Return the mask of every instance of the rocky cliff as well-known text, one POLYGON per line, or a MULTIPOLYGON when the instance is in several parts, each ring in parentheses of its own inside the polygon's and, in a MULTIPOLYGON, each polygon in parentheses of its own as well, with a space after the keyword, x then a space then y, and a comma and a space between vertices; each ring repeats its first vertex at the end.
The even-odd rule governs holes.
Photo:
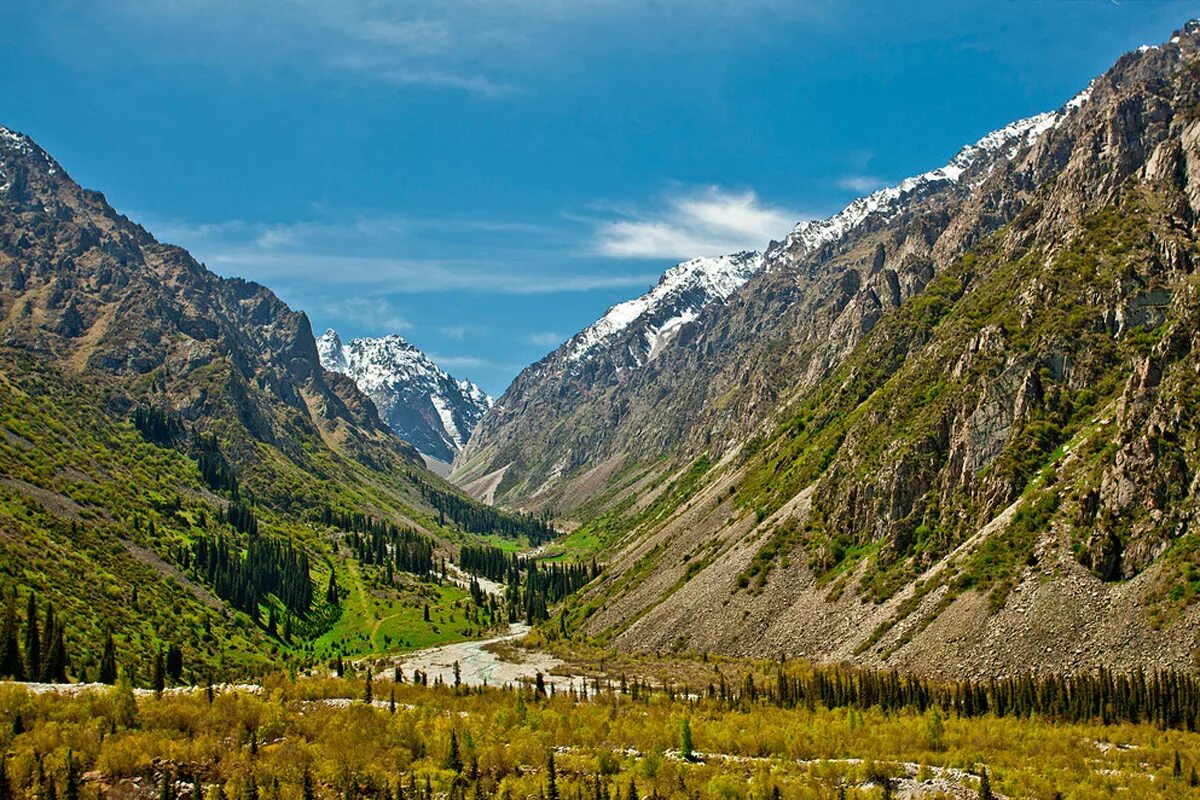
MULTIPOLYGON (((854 659, 953 672, 1190 662, 1196 643, 1196 466, 1197 297, 1194 276, 1200 176, 1200 25, 1191 23, 1164 44, 1130 53, 1059 110, 1012 126, 966 150, 947 167, 858 202, 830 221, 805 224, 765 250, 765 267, 724 304, 714 305, 650 367, 585 401, 588 417, 604 420, 602 435, 571 438, 571 451, 588 453, 540 493, 550 505, 597 516, 582 532, 603 542, 613 565, 608 576, 573 613, 587 631, 626 647, 802 653, 819 659, 854 659)), ((540 496, 512 483, 518 503, 540 496)))

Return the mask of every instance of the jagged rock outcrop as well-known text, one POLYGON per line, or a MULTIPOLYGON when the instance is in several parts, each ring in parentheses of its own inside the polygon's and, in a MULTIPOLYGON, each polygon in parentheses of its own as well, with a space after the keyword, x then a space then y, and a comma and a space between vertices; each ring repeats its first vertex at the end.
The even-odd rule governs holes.
POLYGON ((375 338, 355 338, 345 345, 331 328, 316 340, 321 362, 328 370, 346 375, 373 401, 383 420, 402 438, 434 461, 449 464, 468 441, 476 425, 492 404, 492 398, 470 381, 455 379, 439 367, 426 355, 398 335, 375 338))

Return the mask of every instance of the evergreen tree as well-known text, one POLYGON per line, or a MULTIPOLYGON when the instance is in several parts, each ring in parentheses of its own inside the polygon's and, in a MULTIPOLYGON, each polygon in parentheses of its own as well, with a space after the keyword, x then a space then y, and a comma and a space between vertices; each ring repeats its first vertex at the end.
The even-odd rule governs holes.
POLYGON ((365 678, 363 698, 363 702, 368 705, 373 704, 373 697, 372 678, 370 668, 368 667, 365 678))
POLYGON ((167 649, 166 655, 165 670, 166 674, 170 679, 172 683, 178 684, 182 680, 183 657, 182 650, 178 645, 170 644, 167 649))
POLYGON ((117 681, 117 671, 115 645, 111 630, 107 630, 102 655, 100 660, 98 678, 99 682, 111 685, 117 681))
POLYGON ((981 768, 979 790, 978 797, 982 800, 992 800, 993 796, 990 783, 990 777, 986 768, 981 768))
POLYGON ((3 640, 0 644, 0 677, 19 681, 24 680, 25 674, 19 643, 19 625, 17 617, 15 593, 8 600, 2 636, 3 640))
POLYGON ((546 800, 559 800, 559 793, 557 785, 557 781, 556 768, 553 750, 548 754, 547 767, 547 781, 546 800))
POLYGON ((305 768, 302 778, 302 796, 301 800, 316 800, 315 790, 312 775, 308 768, 305 768))
POLYGON ((165 687, 165 668, 162 648, 160 646, 155 652, 152 664, 151 677, 151 687, 156 694, 160 695, 165 687))
POLYGON ((457 774, 461 774, 463 767, 457 733, 451 729, 447 756, 445 765, 447 769, 452 771, 457 774))
POLYGON ((13 791, 7 773, 7 754, 0 754, 0 800, 13 800, 13 791))
POLYGON ((692 733, 689 719, 685 717, 681 726, 681 737, 680 757, 685 761, 691 762, 695 760, 693 749, 692 733))
POLYGON ((36 680, 42 674, 42 668, 39 631, 37 617, 37 605, 36 596, 31 592, 27 601, 25 636, 24 646, 26 657, 26 675, 36 680))
POLYGON ((161 800, 174 800, 174 796, 173 785, 169 769, 164 767, 160 782, 158 798, 161 800))
POLYGON ((80 778, 79 767, 75 759, 72 751, 68 750, 66 761, 66 765, 64 795, 64 800, 79 800, 80 778))

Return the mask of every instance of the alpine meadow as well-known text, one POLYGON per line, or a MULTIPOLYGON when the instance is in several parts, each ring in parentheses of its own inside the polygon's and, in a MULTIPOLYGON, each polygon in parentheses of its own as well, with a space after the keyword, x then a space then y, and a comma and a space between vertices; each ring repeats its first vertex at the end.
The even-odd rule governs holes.
POLYGON ((911 3, 643 2, 289 0, 49 3, 6 9, 0 46, 0 220, 0 800, 804 800, 808 798, 1200 798, 1200 21, 1186 2, 911 3))

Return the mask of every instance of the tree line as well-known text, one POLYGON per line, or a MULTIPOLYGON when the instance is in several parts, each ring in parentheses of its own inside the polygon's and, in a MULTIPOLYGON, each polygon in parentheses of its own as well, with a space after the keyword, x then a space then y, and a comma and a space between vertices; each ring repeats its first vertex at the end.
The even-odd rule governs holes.
POLYGON ((232 606, 247 613, 257 622, 260 604, 264 602, 269 594, 273 594, 292 612, 303 616, 310 610, 314 598, 308 553, 304 549, 266 537, 250 536, 245 554, 225 536, 219 535, 213 537, 203 536, 195 538, 189 558, 185 558, 184 568, 190 568, 232 606))
POLYGON ((326 526, 338 528, 348 533, 348 545, 360 563, 387 567, 390 575, 393 569, 422 576, 434 571, 434 544, 430 538, 409 527, 398 526, 389 521, 378 519, 360 512, 344 512, 332 509, 327 503, 322 510, 322 521, 326 526))
POLYGON ((1073 675, 1037 675, 945 682, 890 671, 833 667, 813 669, 794 668, 785 662, 779 665, 774 683, 759 683, 748 673, 739 692, 724 683, 708 686, 708 695, 734 703, 761 700, 785 708, 822 706, 827 709, 854 708, 878 708, 886 712, 913 710, 921 713, 935 707, 964 719, 986 715, 1026 717, 1034 714, 1062 722, 1152 723, 1160 727, 1195 731, 1200 717, 1200 677, 1188 672, 1137 670, 1123 674, 1105 668, 1073 675))
POLYGON ((594 559, 589 564, 581 562, 564 564, 553 563, 540 565, 536 559, 528 559, 505 552, 500 548, 487 545, 464 545, 459 551, 459 566, 465 573, 481 576, 505 585, 505 599, 510 611, 510 621, 514 621, 518 610, 522 613, 526 622, 532 624, 549 619, 549 607, 577 591, 600 574, 601 569, 594 559))
POLYGON ((65 642, 65 627, 59 619, 50 600, 45 603, 43 616, 40 625, 37 597, 31 590, 27 600, 23 636, 18 617, 16 594, 11 595, 7 605, 2 636, 3 640, 0 655, 0 676, 12 679, 51 683, 66 682, 69 659, 65 642))
POLYGON ((503 512, 453 493, 440 490, 420 481, 420 490, 425 500, 437 511, 440 525, 445 526, 447 518, 464 531, 482 535, 497 534, 506 538, 518 539, 524 537, 531 545, 536 546, 551 540, 558 534, 549 521, 548 515, 503 512))

